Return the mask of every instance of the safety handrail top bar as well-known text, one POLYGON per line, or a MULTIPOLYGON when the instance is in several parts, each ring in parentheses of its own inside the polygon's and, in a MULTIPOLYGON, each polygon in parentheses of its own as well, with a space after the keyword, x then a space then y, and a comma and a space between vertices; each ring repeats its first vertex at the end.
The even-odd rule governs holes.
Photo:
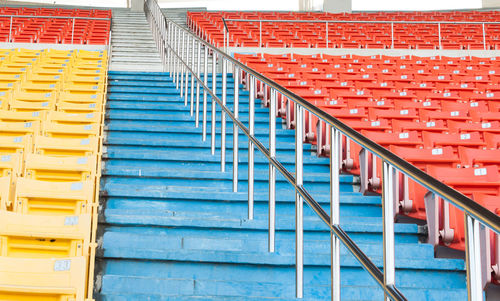
POLYGON ((270 19, 229 19, 222 17, 220 18, 227 22, 231 21, 236 22, 265 22, 288 23, 366 23, 370 24, 372 23, 389 24, 393 23, 394 24, 449 24, 500 24, 500 21, 496 22, 496 21, 458 21, 414 21, 410 20, 406 21, 376 20, 371 21, 367 20, 333 20, 335 19, 329 20, 290 20, 280 19, 276 20, 270 19))
POLYGON ((0 18, 27 18, 29 19, 34 18, 53 19, 75 19, 94 20, 110 20, 113 18, 108 18, 88 17, 66 16, 51 16, 31 15, 0 15, 0 18))
POLYGON ((187 32, 206 47, 220 55, 257 79, 283 95, 292 101, 297 103, 327 123, 341 131, 346 137, 351 139, 370 152, 393 166, 426 188, 465 211, 486 226, 500 234, 500 216, 497 215, 461 193, 429 175, 385 148, 369 139, 336 118, 330 115, 296 94, 235 59, 231 56, 203 40, 164 15, 166 19, 187 32))

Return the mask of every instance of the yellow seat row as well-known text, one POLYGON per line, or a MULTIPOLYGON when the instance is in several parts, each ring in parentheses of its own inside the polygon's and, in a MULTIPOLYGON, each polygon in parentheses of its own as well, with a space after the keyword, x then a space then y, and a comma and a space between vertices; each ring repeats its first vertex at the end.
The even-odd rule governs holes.
POLYGON ((46 50, 18 50, 0 51, 0 300, 84 300, 92 298, 93 265, 96 245, 97 210, 100 172, 100 153, 106 86, 107 52, 46 50))

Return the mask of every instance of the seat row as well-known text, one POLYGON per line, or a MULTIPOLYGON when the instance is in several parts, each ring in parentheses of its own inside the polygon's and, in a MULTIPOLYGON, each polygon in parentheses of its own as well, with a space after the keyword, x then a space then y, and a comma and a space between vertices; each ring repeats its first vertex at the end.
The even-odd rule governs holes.
MULTIPOLYGON (((496 91, 498 84, 495 79, 497 60, 490 58, 449 58, 329 56, 293 56, 235 55, 235 58, 257 70, 351 127, 366 137, 391 151, 437 179, 460 191, 495 213, 500 212, 500 204, 496 201, 500 194, 500 113, 496 91), (368 65, 387 64, 404 73, 382 77, 382 68, 375 68, 379 72, 368 73, 368 65), (475 69, 480 75, 467 76, 456 84, 453 70, 459 70, 461 74, 475 69), (414 68, 421 68, 426 72, 440 70, 434 75, 427 75, 423 82, 414 68), (278 68, 282 68, 283 73, 272 73, 278 68), (409 69, 399 67, 417 64, 409 69), (468 90, 456 92, 453 87, 468 90), (423 88, 425 93, 420 93, 419 88, 423 88), (397 83, 405 75, 402 83, 397 83), (337 68, 342 63, 344 68, 337 68)), ((397 214, 428 221, 430 242, 436 245, 441 244, 460 250, 464 250, 463 212, 431 194, 423 187, 402 174, 397 172, 395 199, 397 214)), ((341 141, 341 164, 343 171, 360 175, 362 193, 381 192, 382 162, 357 144, 344 136, 341 141)), ((306 111, 303 134, 307 143, 317 144, 318 155, 330 155, 330 130, 325 123, 306 111)), ((293 128, 295 124, 294 104, 280 94, 276 99, 277 115, 285 119, 288 127, 293 128)), ((270 88, 258 81, 256 93, 267 106, 270 101, 270 88)), ((492 267, 500 262, 495 255, 495 236, 487 256, 492 267)), ((248 84, 247 74, 242 74, 241 83, 248 84)))
POLYGON ((0 85, 5 85, 6 105, 0 111, 0 299, 30 300, 49 297, 59 300, 78 300, 91 299, 96 241, 97 214, 102 140, 106 86, 107 54, 102 52, 43 50, 45 51, 16 50, 0 52, 0 85))
POLYGON ((416 49, 436 49, 440 47, 444 49, 498 49, 500 45, 497 41, 500 34, 500 24, 484 24, 484 36, 482 24, 436 24, 440 21, 498 22, 499 18, 498 12, 469 12, 426 14, 416 14, 366 13, 360 14, 292 13, 226 12, 188 12, 188 26, 199 36, 217 47, 221 47, 225 41, 223 33, 226 25, 229 32, 228 46, 241 47, 322 48, 387 48, 416 49), (432 22, 427 24, 415 23, 398 23, 391 25, 389 21, 400 21, 410 22, 411 20, 432 22), (363 24, 345 23, 335 23, 335 21, 367 21, 363 24), (223 19, 237 19, 250 21, 229 21, 223 22, 223 19), (369 21, 388 21, 388 23, 369 23, 369 21), (290 22, 272 22, 272 20, 290 20, 290 22), (294 20, 304 21, 311 20, 311 22, 294 22, 294 20), (254 20, 266 20, 261 22, 254 20), (323 21, 329 21, 328 25, 323 21))

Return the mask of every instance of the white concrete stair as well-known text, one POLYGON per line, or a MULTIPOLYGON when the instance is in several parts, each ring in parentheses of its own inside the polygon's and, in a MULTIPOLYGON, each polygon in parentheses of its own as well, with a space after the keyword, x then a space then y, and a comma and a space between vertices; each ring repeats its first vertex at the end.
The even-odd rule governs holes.
POLYGON ((112 37, 111 42, 112 49, 111 56, 110 70, 117 71, 144 71, 159 72, 164 70, 161 62, 160 56, 151 32, 150 26, 143 12, 132 12, 128 10, 118 9, 113 11, 112 37))

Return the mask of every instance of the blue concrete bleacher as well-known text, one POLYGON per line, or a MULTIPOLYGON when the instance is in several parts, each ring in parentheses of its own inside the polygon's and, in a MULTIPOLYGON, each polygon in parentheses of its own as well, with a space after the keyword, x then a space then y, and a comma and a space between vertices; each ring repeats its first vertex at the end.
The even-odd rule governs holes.
MULTIPOLYGON (((107 109, 107 136, 102 188, 104 212, 99 229, 104 233, 99 258, 102 281, 99 293, 103 300, 260 300, 267 298, 274 300, 295 300, 295 234, 295 198, 292 186, 277 174, 277 214, 276 253, 267 253, 268 162, 256 149, 255 164, 255 220, 247 221, 247 160, 248 140, 240 131, 239 178, 238 192, 232 192, 232 122, 227 123, 227 171, 220 173, 220 135, 217 139, 216 156, 210 154, 210 135, 203 143, 200 128, 194 128, 194 120, 167 73, 114 72, 110 70, 107 109)), ((396 224, 396 284, 409 300, 465 300, 467 294, 463 259, 435 259, 432 245, 421 243, 423 236, 416 224, 396 224)), ((382 264, 382 217, 380 196, 365 196, 358 192, 357 178, 350 175, 341 175, 341 225, 366 254, 381 268, 382 264)), ((328 300, 330 296, 330 234, 326 226, 306 204, 304 208, 305 253, 304 300, 328 300)), ((371 277, 345 248, 341 247, 341 270, 342 300, 381 300, 384 294, 371 277)), ((311 145, 304 145, 304 185, 325 209, 329 212, 329 159, 316 157, 311 145)), ((277 157, 289 170, 294 171, 294 132, 283 128, 280 118, 277 123, 277 157)), ((268 110, 257 103, 255 124, 257 136, 265 145, 268 141, 268 110)), ((248 92, 240 92, 240 115, 243 122, 248 124, 248 92)), ((228 105, 232 108, 233 82, 229 76, 228 105)), ((217 116, 217 133, 220 133, 220 107, 217 116)), ((207 117, 210 124, 210 97, 207 117)))

